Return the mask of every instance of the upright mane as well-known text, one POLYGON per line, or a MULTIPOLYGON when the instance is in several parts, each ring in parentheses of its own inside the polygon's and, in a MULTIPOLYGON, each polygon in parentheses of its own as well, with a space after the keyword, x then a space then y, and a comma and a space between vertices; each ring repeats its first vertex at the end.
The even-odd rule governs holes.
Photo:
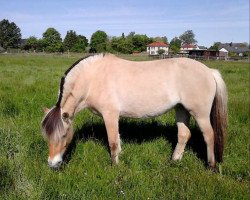
POLYGON ((65 71, 64 75, 61 79, 60 87, 59 92, 58 99, 56 105, 56 107, 62 107, 65 101, 65 97, 67 97, 70 92, 70 89, 72 88, 68 88, 73 81, 75 81, 76 76, 78 75, 80 71, 85 65, 95 61, 105 56, 105 54, 99 54, 95 55, 90 55, 80 59, 75 62, 70 68, 65 71))
POLYGON ((47 113, 42 122, 42 127, 43 131, 48 137, 55 136, 54 138, 58 138, 59 134, 63 134, 64 129, 63 128, 63 124, 61 116, 61 108, 65 101, 65 97, 69 96, 70 90, 70 83, 74 81, 74 79, 78 73, 79 73, 81 68, 86 64, 92 62, 96 60, 104 57, 104 54, 99 54, 97 55, 87 56, 76 61, 71 67, 66 70, 62 78, 61 79, 59 91, 58 99, 55 106, 47 113))
POLYGON ((65 81, 65 78, 70 71, 78 64, 83 60, 87 59, 87 58, 91 56, 88 56, 84 57, 78 60, 74 63, 73 62, 72 66, 65 71, 64 75, 61 79, 58 98, 56 105, 56 107, 60 107, 60 104, 62 99, 63 89, 65 81))

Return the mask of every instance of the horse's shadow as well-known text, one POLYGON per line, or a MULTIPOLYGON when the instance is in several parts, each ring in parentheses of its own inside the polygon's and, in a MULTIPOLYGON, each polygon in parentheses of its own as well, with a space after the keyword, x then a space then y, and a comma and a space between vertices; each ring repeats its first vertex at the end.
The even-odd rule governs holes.
MULTIPOLYGON (((163 138, 168 141, 171 145, 173 151, 177 143, 177 126, 172 125, 172 126, 160 124, 155 119, 150 122, 137 121, 122 119, 119 123, 119 129, 121 140, 126 143, 127 142, 131 142, 136 144, 140 144, 147 141, 151 141, 159 138, 163 138)), ((100 141, 105 146, 109 152, 108 141, 105 127, 104 123, 93 123, 87 122, 89 123, 84 124, 81 128, 76 130, 74 136, 70 145, 69 145, 64 158, 65 162, 68 163, 71 159, 74 153, 76 146, 79 141, 86 141, 92 139, 100 141)), ((206 145, 203 138, 202 134, 198 128, 195 126, 190 128, 192 136, 187 144, 187 148, 191 149, 197 156, 199 158, 207 165, 207 156, 206 145)))

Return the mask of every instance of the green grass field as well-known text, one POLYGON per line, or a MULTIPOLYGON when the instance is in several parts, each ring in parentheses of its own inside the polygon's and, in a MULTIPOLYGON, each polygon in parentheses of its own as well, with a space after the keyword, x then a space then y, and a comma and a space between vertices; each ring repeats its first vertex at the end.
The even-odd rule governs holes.
MULTIPOLYGON (((66 156, 66 161, 61 171, 53 171, 47 166, 48 147, 41 133, 40 123, 44 115, 42 110, 43 106, 52 107, 56 102, 60 79, 64 72, 79 56, 71 56, 49 55, 45 56, 25 55, 0 55, 0 199, 143 199, 241 199, 250 199, 249 140, 249 62, 233 62, 211 61, 205 62, 209 67, 216 68, 220 70, 228 87, 229 95, 229 123, 227 140, 224 157, 224 163, 220 164, 221 173, 214 173, 207 169, 205 163, 205 145, 199 131, 192 121, 192 128, 193 134, 181 162, 174 162, 170 160, 177 138, 174 113, 170 112, 160 117, 144 120, 135 120, 121 119, 120 124, 123 151, 120 157, 120 162, 118 166, 111 166, 107 144, 106 134, 102 119, 94 115, 88 111, 84 111, 77 116, 74 124, 75 136, 66 156)), ((144 58, 129 57, 129 59, 139 60, 144 58)))

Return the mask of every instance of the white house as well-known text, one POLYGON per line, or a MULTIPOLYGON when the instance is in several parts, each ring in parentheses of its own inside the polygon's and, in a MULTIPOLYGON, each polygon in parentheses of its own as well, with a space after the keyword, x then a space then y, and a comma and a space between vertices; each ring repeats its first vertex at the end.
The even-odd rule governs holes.
POLYGON ((147 46, 147 51, 149 54, 150 55, 158 55, 158 51, 161 49, 162 49, 166 52, 163 53, 166 55, 168 55, 169 49, 169 45, 162 42, 154 42, 148 45, 147 46))
POLYGON ((183 44, 180 49, 180 53, 182 53, 186 54, 184 53, 188 54, 190 50, 198 50, 199 49, 198 45, 192 44, 183 44))
POLYGON ((222 47, 219 51, 219 56, 222 57, 228 58, 228 55, 229 51, 227 49, 223 48, 222 47))

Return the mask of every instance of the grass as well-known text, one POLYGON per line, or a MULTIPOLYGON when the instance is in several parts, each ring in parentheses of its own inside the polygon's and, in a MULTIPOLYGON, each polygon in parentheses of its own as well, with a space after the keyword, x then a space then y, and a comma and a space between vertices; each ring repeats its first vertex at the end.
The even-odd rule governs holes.
MULTIPOLYGON (((181 162, 170 162, 171 155, 176 142, 176 130, 173 111, 162 116, 153 119, 141 120, 121 119, 120 126, 123 152, 118 166, 110 166, 110 159, 106 143, 106 134, 102 120, 88 111, 84 111, 77 116, 74 124, 75 135, 62 170, 53 172, 47 165, 47 144, 41 134, 40 123, 43 117, 42 107, 46 106, 51 107, 56 101, 60 78, 65 71, 80 55, 69 56, 51 55, 42 56, 28 55, 0 55, 0 199, 121 199, 250 199, 249 186, 250 177, 249 168, 249 63, 235 62, 209 61, 205 62, 209 67, 216 68, 220 70, 227 84, 229 93, 229 124, 227 141, 223 163, 221 165, 222 172, 216 174, 207 169, 205 163, 205 148, 203 140, 193 121, 192 128, 193 135, 181 162)), ((140 57, 129 57, 122 55, 129 59, 140 60, 146 58, 140 57)))

